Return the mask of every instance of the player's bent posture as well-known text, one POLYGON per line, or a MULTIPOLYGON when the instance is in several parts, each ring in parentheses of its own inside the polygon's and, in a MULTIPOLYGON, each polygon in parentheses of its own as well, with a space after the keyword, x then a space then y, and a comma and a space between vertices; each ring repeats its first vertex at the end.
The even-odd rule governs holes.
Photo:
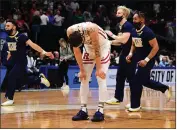
POLYGON ((96 62, 96 75, 99 87, 99 101, 98 108, 96 112, 91 120, 94 121, 102 121, 104 120, 104 116, 103 111, 104 103, 107 97, 107 91, 106 74, 108 70, 110 62, 110 42, 107 37, 106 33, 104 32, 102 28, 95 24, 90 22, 86 22, 77 24, 70 26, 67 30, 67 34, 70 45, 73 47, 74 54, 80 69, 79 76, 81 80, 80 92, 81 106, 81 110, 71 119, 75 121, 80 120, 85 120, 89 119, 87 109, 87 103, 89 91, 89 82, 91 75, 91 74, 96 62), (81 51, 79 47, 81 46, 84 45, 83 54, 81 54, 81 51))
POLYGON ((132 34, 133 43, 129 54, 126 58, 128 63, 130 63, 132 60, 132 55, 134 54, 136 58, 138 66, 136 73, 132 81, 132 84, 130 84, 131 92, 131 101, 129 111, 139 111, 141 107, 140 106, 140 102, 143 86, 141 85, 143 85, 149 88, 160 91, 163 93, 167 92, 167 98, 170 99, 171 95, 171 88, 168 86, 152 80, 150 80, 150 72, 153 67, 155 63, 155 57, 159 49, 159 46, 157 41, 155 35, 152 30, 145 25, 145 18, 144 13, 140 12, 136 12, 133 17, 133 22, 136 29, 135 33, 132 34))
MULTIPOLYGON (((46 52, 39 46, 31 41, 26 35, 22 34, 19 33, 16 28, 17 26, 15 22, 16 21, 10 20, 12 21, 7 21, 6 26, 5 24, 5 29, 8 34, 7 40, 6 41, 8 46, 8 53, 7 57, 6 62, 12 66, 11 70, 9 70, 8 77, 8 83, 6 93, 5 95, 6 101, 0 105, 5 106, 12 105, 14 102, 14 96, 15 90, 17 87, 17 85, 21 84, 20 81, 21 83, 24 79, 24 76, 26 72, 27 63, 26 52, 26 46, 28 45, 35 50, 53 59, 54 57, 52 53, 50 52, 46 52)), ((7 51, 5 52, 6 54, 7 52, 7 51)))

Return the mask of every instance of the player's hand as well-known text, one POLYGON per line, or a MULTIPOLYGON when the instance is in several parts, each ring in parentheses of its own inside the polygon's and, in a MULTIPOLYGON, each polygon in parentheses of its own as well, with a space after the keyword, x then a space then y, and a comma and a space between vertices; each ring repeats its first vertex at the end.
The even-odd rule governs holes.
POLYGON ((143 60, 142 60, 138 62, 138 65, 142 67, 145 67, 147 63, 147 61, 143 60))
POLYGON ((107 78, 106 77, 106 75, 100 68, 98 71, 97 69, 95 75, 103 79, 107 78))
POLYGON ((50 52, 46 52, 45 56, 47 56, 51 59, 54 59, 54 55, 50 52))
POLYGON ((84 80, 86 80, 86 75, 85 71, 81 71, 78 73, 78 77, 79 77, 81 81, 84 80))
POLYGON ((108 36, 112 37, 113 35, 113 33, 109 30, 105 30, 105 32, 106 32, 108 36))
POLYGON ((132 55, 128 55, 126 58, 127 63, 130 63, 131 61, 132 55))
POLYGON ((10 60, 8 59, 12 56, 11 55, 10 51, 7 51, 8 55, 7 56, 7 60, 10 60))

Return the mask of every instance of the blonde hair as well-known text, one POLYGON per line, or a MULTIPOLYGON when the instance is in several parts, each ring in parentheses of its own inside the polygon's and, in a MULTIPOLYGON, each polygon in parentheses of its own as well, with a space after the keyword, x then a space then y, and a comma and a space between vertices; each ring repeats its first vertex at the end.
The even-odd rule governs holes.
POLYGON ((129 18, 130 13, 130 9, 125 6, 119 6, 118 5, 117 10, 122 9, 123 10, 123 14, 127 20, 128 16, 129 18))

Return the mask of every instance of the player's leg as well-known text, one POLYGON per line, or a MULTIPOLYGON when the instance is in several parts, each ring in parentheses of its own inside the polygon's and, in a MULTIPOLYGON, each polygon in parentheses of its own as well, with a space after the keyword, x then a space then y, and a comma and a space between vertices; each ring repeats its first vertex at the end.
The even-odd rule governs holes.
POLYGON ((171 87, 166 85, 159 82, 157 82, 153 80, 149 80, 149 82, 143 85, 146 87, 150 88, 154 90, 160 91, 165 94, 169 102, 170 98, 171 100, 172 95, 172 91, 171 87))
MULTIPOLYGON (((126 71, 127 79, 129 84, 130 92, 130 94, 132 90, 133 92, 132 88, 133 90, 132 85, 133 78, 135 77, 136 68, 137 64, 135 57, 132 57, 131 63, 129 63, 128 62, 126 71)), ((129 109, 130 107, 130 103, 126 105, 125 108, 129 109)), ((130 100, 131 98, 131 93, 130 95, 130 100)))
MULTIPOLYGON (((99 88, 98 87, 99 91, 99 100, 98 107, 96 111, 96 112, 91 120, 96 122, 101 121, 105 120, 104 119, 104 104, 107 99, 108 95, 107 88, 107 84, 106 79, 107 78, 103 79, 97 76, 97 80, 99 88)), ((110 52, 108 51, 103 54, 105 55, 102 59, 101 63, 102 69, 105 74, 107 74, 108 69, 110 64, 110 52)))
POLYGON ((130 96, 130 108, 127 110, 132 111, 139 111, 141 107, 140 105, 142 92, 143 86, 141 85, 145 82, 142 81, 145 80, 143 81, 147 80, 146 76, 147 72, 146 74, 146 69, 142 68, 143 67, 138 67, 138 69, 136 73, 134 78, 133 79, 132 83, 130 85, 131 90, 130 93, 131 93, 130 96))
POLYGON ((153 81, 155 80, 150 80, 150 74, 151 70, 153 67, 155 63, 155 61, 151 61, 154 62, 150 67, 149 65, 148 71, 149 69, 148 74, 149 77, 147 78, 149 79, 147 83, 146 81, 143 85, 146 87, 150 88, 154 90, 161 91, 161 92, 166 94, 169 101, 169 99, 170 99, 172 95, 172 91, 170 87, 166 85, 159 82, 153 81))
POLYGON ((8 77, 9 73, 12 69, 12 67, 8 67, 7 65, 6 69, 7 67, 7 70, 3 81, 1 85, 1 92, 5 92, 7 88, 8 82, 8 77))
POLYGON ((13 97, 14 98, 15 89, 17 88, 17 80, 20 79, 20 75, 21 77, 24 73, 25 72, 21 71, 22 69, 24 67, 18 64, 16 64, 9 73, 8 76, 8 83, 6 92, 5 97, 7 100, 3 103, 0 105, 4 106, 13 105, 14 101, 13 97))
POLYGON ((85 120, 89 119, 87 109, 87 105, 89 90, 89 81, 95 64, 95 61, 90 59, 85 60, 84 57, 85 54, 88 55, 90 54, 85 52, 83 54, 83 64, 86 75, 86 79, 81 81, 80 92, 81 108, 81 110, 71 119, 75 121, 81 120, 85 120))
POLYGON ((122 103, 124 96, 124 87, 126 76, 126 72, 125 74, 127 67, 126 69, 127 64, 125 60, 125 57, 121 56, 120 55, 119 67, 117 69, 116 82, 116 86, 115 93, 114 97, 106 101, 107 104, 111 104, 112 105, 116 104, 120 104, 121 101, 122 103))
POLYGON ((50 83, 43 73, 41 73, 37 75, 33 74, 31 74, 27 76, 27 84, 29 85, 40 84, 40 83, 45 85, 46 87, 50 87, 50 83))
POLYGON ((133 79, 132 84, 130 84, 131 86, 131 98, 130 96, 131 100, 131 108, 129 108, 129 111, 139 111, 141 107, 140 104, 141 106, 141 98, 143 86, 141 85, 148 83, 150 79, 149 80, 150 76, 150 72, 152 67, 153 67, 154 63, 155 62, 151 61, 144 67, 142 67, 138 66, 138 69, 133 79))

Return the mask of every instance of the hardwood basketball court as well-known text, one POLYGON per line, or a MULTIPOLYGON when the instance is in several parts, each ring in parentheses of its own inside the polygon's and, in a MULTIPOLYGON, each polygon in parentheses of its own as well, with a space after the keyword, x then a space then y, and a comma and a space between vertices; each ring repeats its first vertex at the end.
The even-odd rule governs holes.
MULTIPOLYGON (((71 121, 72 117, 79 111, 80 107, 79 90, 70 90, 68 95, 64 94, 61 90, 51 90, 29 91, 15 92, 15 105, 6 107, 1 107, 1 128, 176 128, 176 107, 175 92, 173 92, 173 97, 168 103, 165 96, 159 92, 152 90, 148 89, 144 89, 143 92, 141 102, 142 100, 142 108, 141 112, 136 112, 134 113, 128 112, 123 108, 129 101, 129 90, 126 90, 125 93, 124 102, 119 105, 105 105, 105 121, 101 122, 94 123, 89 120, 85 121, 71 121)), ((95 111, 97 107, 98 97, 98 89, 92 89, 89 94, 88 107, 89 117, 91 118, 95 111)), ((109 97, 112 97, 114 93, 114 89, 109 88, 109 97)), ((4 93, 1 93, 1 101, 4 101, 4 93)))

